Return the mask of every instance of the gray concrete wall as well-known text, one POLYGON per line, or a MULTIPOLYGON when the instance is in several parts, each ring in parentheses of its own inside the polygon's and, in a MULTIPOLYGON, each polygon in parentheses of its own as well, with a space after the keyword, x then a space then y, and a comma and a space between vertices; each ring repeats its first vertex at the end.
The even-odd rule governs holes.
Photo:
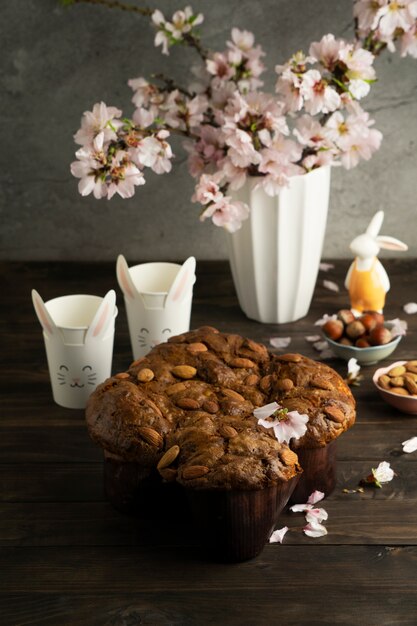
MULTIPOLYGON (((175 144, 176 162, 172 172, 164 176, 148 175, 148 182, 129 200, 96 201, 92 196, 83 199, 77 192, 77 181, 68 173, 75 149, 72 135, 78 129, 82 112, 100 100, 123 109, 127 116, 133 112, 127 79, 161 70, 186 84, 189 67, 196 57, 192 50, 175 49, 167 59, 153 45, 153 31, 146 18, 90 5, 80 5, 66 9, 58 6, 57 0, 3 0, 0 26, 2 47, 0 62, 2 148, 0 156, 1 259, 112 260, 122 251, 129 260, 180 259, 192 253, 200 259, 223 259, 226 253, 222 231, 208 223, 198 222, 198 207, 190 202, 194 183, 187 173, 185 156, 179 143, 175 144)), ((387 211, 383 233, 401 238, 409 244, 409 255, 417 257, 417 60, 387 53, 377 61, 378 82, 363 105, 371 112, 384 136, 383 146, 372 160, 351 171, 333 170, 330 212, 324 252, 325 257, 347 257, 349 240, 361 231, 378 208, 387 211)), ((193 9, 205 13, 204 44, 213 49, 223 49, 232 26, 252 30, 267 52, 268 75, 267 88, 273 85, 275 64, 286 60, 292 53, 329 32, 346 37, 351 35, 351 0, 192 0, 193 9)), ((168 15, 187 3, 160 0, 149 5, 161 8, 168 15)))

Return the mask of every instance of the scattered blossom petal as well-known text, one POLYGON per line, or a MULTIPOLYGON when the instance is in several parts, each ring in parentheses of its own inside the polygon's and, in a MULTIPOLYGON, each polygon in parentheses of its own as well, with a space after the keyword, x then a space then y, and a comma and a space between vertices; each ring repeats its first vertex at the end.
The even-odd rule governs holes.
POLYGON ((284 536, 288 532, 289 528, 285 525, 283 528, 275 530, 271 535, 269 539, 269 543, 280 543, 282 544, 284 536))

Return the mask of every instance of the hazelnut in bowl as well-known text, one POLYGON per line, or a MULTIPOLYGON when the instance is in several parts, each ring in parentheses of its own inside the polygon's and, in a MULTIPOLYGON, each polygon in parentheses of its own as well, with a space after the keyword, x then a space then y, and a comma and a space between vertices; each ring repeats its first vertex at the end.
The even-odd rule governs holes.
POLYGON ((391 330, 391 324, 385 322, 382 314, 375 311, 364 312, 360 317, 356 317, 349 309, 342 309, 337 314, 336 319, 330 319, 322 326, 322 331, 332 350, 336 356, 347 361, 354 357, 360 365, 371 365, 389 357, 393 353, 401 339, 401 335, 393 337, 391 330))
POLYGON ((403 413, 413 414, 417 414, 417 359, 410 361, 398 361, 386 367, 377 369, 373 376, 373 381, 383 400, 403 413))

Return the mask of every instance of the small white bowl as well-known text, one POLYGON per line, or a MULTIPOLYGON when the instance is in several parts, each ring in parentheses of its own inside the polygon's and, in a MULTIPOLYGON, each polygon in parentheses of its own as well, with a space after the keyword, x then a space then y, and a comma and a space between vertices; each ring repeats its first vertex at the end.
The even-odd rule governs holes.
POLYGON ((373 376, 373 382, 383 400, 403 413, 417 415, 417 396, 407 396, 396 394, 382 388, 378 385, 378 378, 395 367, 404 365, 407 361, 400 361, 390 364, 389 366, 377 369, 373 376))
MULTIPOLYGON (((346 346, 330 339, 323 331, 323 335, 330 346, 335 355, 347 361, 351 358, 355 358, 360 365, 373 365, 384 359, 388 358, 394 351, 398 345, 402 337, 401 335, 397 336, 390 342, 383 345, 373 346, 366 348, 362 348, 354 346, 346 346)), ((390 328, 390 324, 383 324, 388 328, 390 328)))

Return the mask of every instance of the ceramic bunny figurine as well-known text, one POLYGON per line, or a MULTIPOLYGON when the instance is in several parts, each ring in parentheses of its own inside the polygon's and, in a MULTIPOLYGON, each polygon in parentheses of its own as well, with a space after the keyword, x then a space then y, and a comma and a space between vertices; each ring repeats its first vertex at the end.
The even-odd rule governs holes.
POLYGON ((360 313, 367 309, 382 312, 385 303, 385 297, 390 288, 389 278, 383 266, 377 258, 380 248, 399 251, 404 251, 409 248, 406 244, 392 237, 379 235, 384 217, 384 211, 378 211, 373 217, 365 232, 351 241, 350 248, 355 257, 348 271, 345 281, 345 287, 349 292, 351 307, 354 312, 360 313))
POLYGON ((84 408, 89 396, 98 384, 102 382, 111 375, 114 332, 114 323, 117 312, 115 304, 116 291, 110 290, 104 298, 90 295, 70 295, 56 298, 45 303, 37 291, 32 289, 32 301, 39 321, 42 326, 53 395, 56 404, 69 408, 84 408))
POLYGON ((119 255, 116 266, 117 279, 125 300, 133 357, 137 359, 145 355, 157 344, 165 341, 171 336, 189 331, 193 285, 195 281, 196 261, 194 257, 189 257, 182 266, 174 263, 157 262, 140 264, 129 268, 123 255, 119 255))

